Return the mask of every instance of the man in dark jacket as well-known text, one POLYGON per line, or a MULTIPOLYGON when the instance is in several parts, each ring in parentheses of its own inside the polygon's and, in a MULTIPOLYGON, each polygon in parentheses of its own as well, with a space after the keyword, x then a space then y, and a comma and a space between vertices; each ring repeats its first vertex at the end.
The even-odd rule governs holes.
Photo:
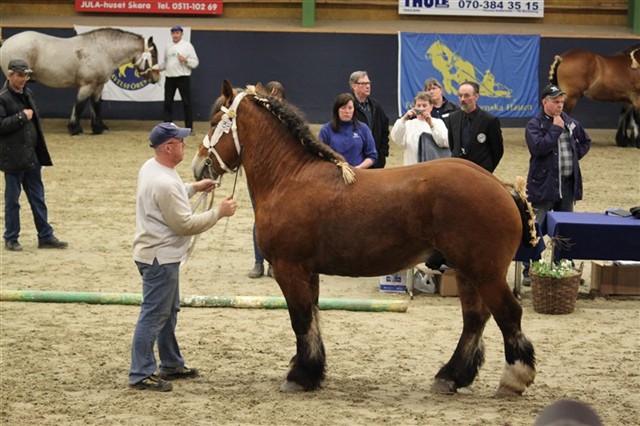
POLYGON ((349 83, 353 94, 356 100, 355 117, 358 121, 365 123, 370 129, 375 140, 378 157, 372 168, 384 168, 389 154, 389 120, 380 103, 374 99, 370 97, 371 89, 371 82, 366 71, 355 71, 350 75, 349 83))
POLYGON ((51 166, 52 162, 45 141, 36 106, 31 90, 25 87, 32 71, 26 61, 19 59, 14 59, 9 62, 7 72, 8 80, 0 91, 0 168, 5 174, 5 229, 4 236, 6 249, 10 251, 22 251, 22 247, 18 240, 20 229, 20 211, 19 198, 23 187, 33 213, 39 241, 38 248, 66 248, 68 244, 57 239, 49 222, 41 171, 42 166, 51 166))
POLYGON ((451 112, 444 120, 449 132, 449 142, 452 157, 464 158, 477 164, 492 173, 496 168, 504 153, 503 138, 499 119, 491 114, 481 109, 477 105, 479 94, 479 85, 474 82, 464 82, 459 88, 459 98, 461 110, 451 112))
MULTIPOLYGON (((575 201, 582 199, 583 191, 579 160, 587 154, 591 145, 591 139, 579 122, 563 112, 565 92, 555 85, 549 85, 542 91, 542 110, 528 122, 525 132, 525 139, 531 156, 527 181, 528 198, 536 214, 536 221, 541 224, 545 218, 548 211, 559 211, 572 212, 575 201)), ((528 270, 528 263, 524 263, 523 273, 525 286, 529 283, 528 270)))

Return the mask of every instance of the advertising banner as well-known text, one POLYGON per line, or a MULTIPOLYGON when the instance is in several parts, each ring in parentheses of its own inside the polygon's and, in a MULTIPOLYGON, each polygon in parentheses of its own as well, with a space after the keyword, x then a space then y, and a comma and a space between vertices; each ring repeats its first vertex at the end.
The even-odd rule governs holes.
POLYGON ((544 0, 399 0, 399 14, 430 15, 478 16, 485 16, 494 18, 499 17, 530 18, 544 18, 544 0))
POLYGON ((125 13, 171 14, 207 15, 222 14, 223 10, 223 0, 75 0, 75 12, 125 13))
MULTIPOLYGON (((159 82, 155 84, 145 81, 139 74, 134 67, 133 63, 129 62, 116 69, 110 77, 110 81, 105 85, 102 96, 102 100, 114 101, 155 102, 164 100, 164 72, 161 72, 161 78, 159 82)), ((138 34, 146 38, 153 37, 153 40, 158 49, 158 58, 159 62, 163 62, 165 48, 172 43, 170 27, 117 27, 113 26, 110 28, 116 28, 126 31, 138 34)), ((100 28, 101 27, 75 25, 74 28, 77 33, 80 34, 100 28)), ((189 41, 191 30, 189 27, 184 27, 183 39, 189 41)), ((179 100, 179 94, 177 91, 175 99, 179 100)))
POLYGON ((399 33, 399 79, 398 100, 399 116, 403 115, 412 105, 417 92, 424 90, 424 81, 433 76, 441 82, 445 97, 457 103, 458 88, 464 81, 474 81, 480 85, 480 96, 478 104, 481 108, 499 117, 531 117, 538 108, 538 76, 540 36, 530 35, 484 35, 399 33))

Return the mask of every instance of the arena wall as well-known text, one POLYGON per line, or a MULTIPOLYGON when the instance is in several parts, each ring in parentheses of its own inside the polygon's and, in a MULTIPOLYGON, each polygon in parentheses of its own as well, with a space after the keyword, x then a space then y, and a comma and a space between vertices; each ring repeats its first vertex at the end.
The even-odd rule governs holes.
MULTIPOLYGON (((311 123, 321 123, 329 120, 332 103, 337 94, 349 90, 348 78, 351 71, 363 69, 368 71, 373 82, 373 96, 381 102, 391 120, 397 116, 397 51, 398 43, 396 34, 363 34, 341 33, 243 31, 215 31, 193 30, 191 39, 201 59, 201 64, 192 77, 195 119, 199 121, 207 120, 211 103, 218 95, 223 79, 228 79, 237 86, 278 79, 285 85, 288 99, 302 110, 311 123)), ((628 47, 638 41, 625 38, 568 38, 543 36, 541 40, 539 77, 540 85, 546 84, 549 68, 554 56, 572 48, 585 48, 603 54, 611 54, 628 47)), ((62 118, 69 116, 75 97, 75 89, 52 89, 35 83, 30 86, 35 92, 43 117, 62 118)), ((589 128, 616 128, 621 105, 595 102, 583 98, 573 114, 589 128)), ((118 102, 104 101, 103 115, 106 120, 131 118, 148 120, 161 119, 162 107, 160 102, 146 103, 118 102)), ((60 37, 71 37, 75 35, 73 28, 36 28, 41 32, 60 37)), ((503 119, 503 127, 523 126, 527 119, 503 119)), ((5 28, 2 35, 5 39, 16 33, 32 29, 25 27, 5 28)), ((181 109, 178 104, 174 109, 176 122, 181 121, 181 109)))

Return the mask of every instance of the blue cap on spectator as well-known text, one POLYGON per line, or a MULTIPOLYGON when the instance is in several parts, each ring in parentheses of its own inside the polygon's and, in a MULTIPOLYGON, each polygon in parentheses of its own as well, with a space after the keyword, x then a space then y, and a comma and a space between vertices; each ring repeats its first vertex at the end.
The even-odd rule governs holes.
POLYGON ((173 138, 182 139, 190 135, 191 129, 178 127, 175 123, 169 122, 165 122, 157 125, 153 128, 150 134, 149 139, 151 143, 150 146, 154 148, 173 138))
POLYGON ((182 32, 184 31, 182 27, 178 25, 171 27, 171 32, 175 32, 177 31, 182 32))

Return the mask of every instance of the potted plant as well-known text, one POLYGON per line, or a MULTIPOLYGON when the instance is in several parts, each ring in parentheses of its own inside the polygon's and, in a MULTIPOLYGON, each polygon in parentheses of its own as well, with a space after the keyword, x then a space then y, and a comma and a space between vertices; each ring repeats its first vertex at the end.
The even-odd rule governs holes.
POLYGON ((573 262, 566 259, 554 260, 554 246, 562 241, 555 237, 551 240, 549 257, 531 262, 530 272, 531 282, 531 293, 534 310, 539 313, 550 314, 568 314, 574 311, 578 293, 582 272, 582 266, 578 269, 575 268, 573 262))

